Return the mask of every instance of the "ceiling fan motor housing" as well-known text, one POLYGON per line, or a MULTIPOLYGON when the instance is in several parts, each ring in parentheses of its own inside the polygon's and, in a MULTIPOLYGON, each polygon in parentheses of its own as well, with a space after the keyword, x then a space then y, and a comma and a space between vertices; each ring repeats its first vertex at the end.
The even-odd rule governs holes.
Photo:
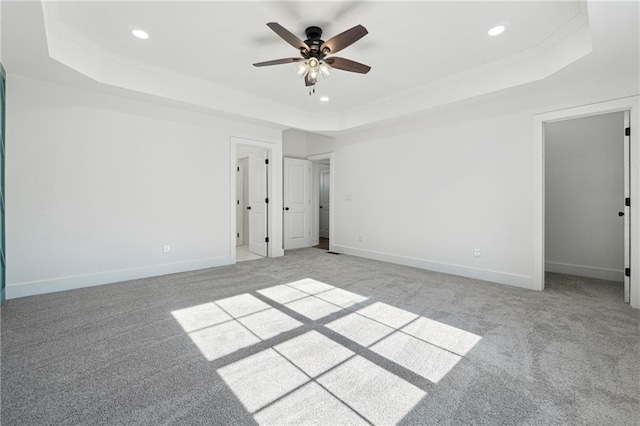
POLYGON ((310 39, 320 39, 320 38, 322 34, 322 29, 318 27, 314 26, 310 26, 312 27, 308 27, 305 31, 306 36, 310 39))
POLYGON ((308 39, 304 41, 309 47, 309 56, 314 57, 319 57, 320 53, 320 48, 324 41, 320 39, 322 33, 322 29, 313 25, 312 27, 308 27, 305 31, 306 35, 308 39))

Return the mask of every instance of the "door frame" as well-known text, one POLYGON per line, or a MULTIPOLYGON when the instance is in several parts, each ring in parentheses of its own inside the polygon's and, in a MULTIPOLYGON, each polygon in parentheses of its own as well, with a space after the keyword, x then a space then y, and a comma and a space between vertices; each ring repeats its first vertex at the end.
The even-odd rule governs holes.
POLYGON ((259 147, 267 150, 269 161, 267 169, 267 189, 269 200, 267 230, 269 241, 267 248, 267 257, 279 257, 285 255, 282 246, 282 148, 281 144, 255 140, 233 136, 231 136, 229 143, 229 191, 228 195, 229 217, 229 252, 234 264, 236 261, 236 161, 237 144, 259 147))
MULTIPOLYGON (((318 244, 320 238, 322 238, 321 232, 322 214, 323 210, 321 210, 322 190, 322 176, 325 171, 329 174, 331 179, 330 165, 323 164, 319 162, 315 163, 311 163, 317 165, 318 182, 316 182, 316 187, 318 191, 318 209, 316 210, 317 214, 317 223, 314 223, 318 232, 318 244)), ((331 183, 329 179, 329 196, 331 195, 331 191, 330 186, 331 183)), ((329 217, 331 213, 330 199, 329 200, 329 217)))
POLYGON ((6 295, 6 217, 5 194, 5 180, 6 158, 5 152, 6 144, 6 71, 0 62, 0 101, 1 105, 0 124, 0 205, 1 212, 0 219, 0 226, 2 234, 0 238, 0 305, 4 304, 6 295))
MULTIPOLYGON (((327 159, 329 160, 330 174, 330 205, 331 207, 329 217, 329 251, 334 251, 335 210, 335 192, 336 194, 335 185, 335 167, 334 152, 329 152, 315 155, 307 156, 306 159, 314 162, 327 159)), ((312 191, 312 211, 314 212, 312 216, 312 226, 315 226, 317 217, 319 221, 319 197, 316 197, 312 191)), ((313 183, 315 179, 311 179, 313 183)))
MULTIPOLYGON (((640 131, 640 95, 564 109, 537 114, 533 116, 533 241, 532 276, 532 290, 544 290, 545 228, 545 177, 544 168, 545 157, 544 124, 552 122, 622 111, 629 111, 631 132, 630 146, 630 196, 634 208, 640 200, 640 185, 634 185, 633 182, 640 182, 640 150, 638 144, 638 135, 640 131)), ((633 224, 640 224, 640 209, 632 208, 630 212, 631 230, 630 228, 631 254, 630 305, 635 308, 640 308, 640 255, 640 227, 633 224)))

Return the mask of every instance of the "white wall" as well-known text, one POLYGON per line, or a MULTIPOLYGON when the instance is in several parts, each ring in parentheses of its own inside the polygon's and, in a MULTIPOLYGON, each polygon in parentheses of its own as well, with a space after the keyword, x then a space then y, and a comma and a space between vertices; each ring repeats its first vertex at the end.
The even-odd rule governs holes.
POLYGON ((288 129, 283 131, 282 138, 283 155, 284 157, 305 159, 309 155, 327 152, 326 150, 331 149, 331 144, 334 138, 327 136, 317 134, 296 129, 288 129))
POLYGON ((7 292, 8 298, 232 263, 231 246, 235 247, 231 225, 231 177, 230 136, 274 143, 276 155, 281 155, 281 131, 90 91, 54 84, 10 74, 8 78, 7 157, 7 292), (163 244, 171 244, 171 253, 163 254, 163 244))
POLYGON ((637 91, 638 82, 624 77, 581 81, 559 77, 557 81, 515 89, 501 99, 479 98, 476 103, 435 114, 418 115, 406 120, 392 121, 336 137, 334 141, 308 144, 307 154, 334 151, 334 226, 333 250, 366 257, 529 288, 537 288, 533 283, 533 117, 537 113, 623 97, 637 91), (481 249, 481 257, 474 257, 474 248, 481 249))
POLYGON ((288 129, 282 132, 282 141, 283 157, 296 158, 304 159, 307 155, 307 132, 295 129, 288 129))
POLYGON ((343 252, 527 287, 531 277, 531 179, 531 139, 531 116, 525 113, 511 113, 472 121, 463 115, 460 120, 447 123, 417 122, 409 126, 391 126, 378 131, 339 137, 336 143, 334 201, 334 249, 343 252), (474 248, 481 248, 481 258, 474 257, 474 248))
POLYGON ((624 221, 617 213, 623 210, 624 188, 623 164, 624 116, 622 112, 618 112, 545 124, 545 263, 547 271, 564 273, 623 282, 624 258, 624 221))

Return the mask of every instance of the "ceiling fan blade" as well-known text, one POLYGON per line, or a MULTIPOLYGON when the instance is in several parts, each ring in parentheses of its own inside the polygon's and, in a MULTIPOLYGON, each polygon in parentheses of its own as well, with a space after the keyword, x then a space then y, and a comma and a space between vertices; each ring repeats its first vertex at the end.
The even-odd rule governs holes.
POLYGON ((333 68, 352 72, 365 74, 369 72, 371 68, 370 66, 353 61, 348 59, 337 57, 325 58, 327 59, 323 60, 333 68))
POLYGON ((281 59, 268 61, 252 64, 256 67, 259 67, 275 65, 291 63, 299 62, 304 61, 304 58, 283 58, 285 59, 281 59))
POLYGON ((347 47, 351 45, 369 33, 363 25, 358 25, 334 37, 323 43, 320 50, 321 52, 327 47, 332 55, 347 47))
POLYGON ((305 76, 305 86, 312 86, 316 84, 317 83, 317 79, 312 79, 309 74, 308 72, 305 76))
POLYGON ((270 28, 285 41, 294 47, 301 50, 309 50, 309 47, 303 41, 286 29, 279 24, 274 22, 266 24, 270 28))

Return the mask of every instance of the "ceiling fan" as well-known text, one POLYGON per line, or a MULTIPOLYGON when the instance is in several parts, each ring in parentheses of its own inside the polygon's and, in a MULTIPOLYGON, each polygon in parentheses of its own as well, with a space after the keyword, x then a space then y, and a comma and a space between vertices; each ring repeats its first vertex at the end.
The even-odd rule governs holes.
POLYGON ((371 67, 345 58, 330 56, 344 49, 364 37, 368 32, 364 26, 358 25, 326 41, 321 40, 322 32, 321 28, 313 26, 306 29, 307 40, 303 41, 279 24, 273 22, 266 25, 292 46, 299 50, 301 57, 280 59, 252 64, 256 67, 260 67, 291 63, 298 63, 297 74, 304 78, 305 86, 315 86, 319 75, 328 77, 332 69, 336 69, 364 74, 368 73, 371 67))

